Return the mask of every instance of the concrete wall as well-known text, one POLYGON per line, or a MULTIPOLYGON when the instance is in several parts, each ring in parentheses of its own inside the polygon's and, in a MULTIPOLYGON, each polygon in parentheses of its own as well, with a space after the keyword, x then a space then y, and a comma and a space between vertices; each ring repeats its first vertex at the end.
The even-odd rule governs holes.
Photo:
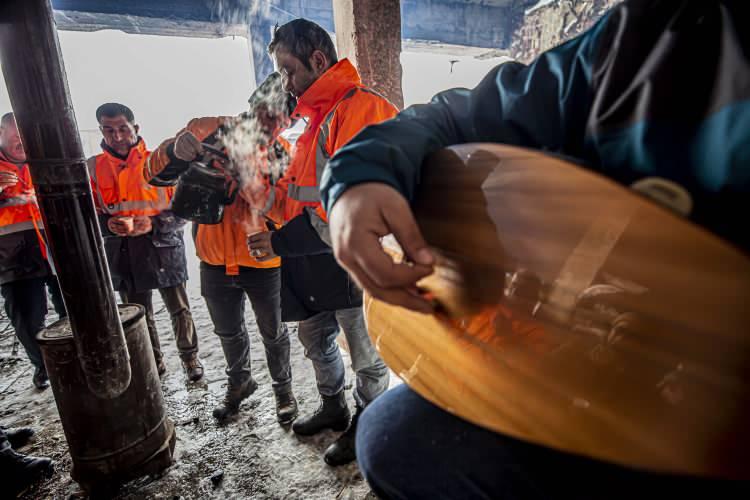
POLYGON ((555 0, 539 8, 517 13, 510 49, 510 56, 522 62, 529 62, 541 52, 557 45, 583 32, 598 20, 604 12, 621 1, 619 0, 555 0))

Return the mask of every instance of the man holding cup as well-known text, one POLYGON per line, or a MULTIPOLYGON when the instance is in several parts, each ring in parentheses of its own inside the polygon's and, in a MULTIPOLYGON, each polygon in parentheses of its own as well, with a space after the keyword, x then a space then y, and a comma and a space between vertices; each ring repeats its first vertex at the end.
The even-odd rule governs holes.
POLYGON ((138 133, 139 127, 135 122, 133 112, 126 106, 116 103, 105 103, 97 109, 96 116, 103 136, 102 153, 89 159, 87 163, 114 288, 119 291, 123 302, 141 304, 146 310, 146 319, 158 372, 161 376, 166 370, 155 323, 152 301, 152 289, 158 289, 170 315, 183 367, 189 380, 196 381, 203 377, 203 368, 198 357, 198 340, 190 309, 185 283, 187 279, 187 265, 183 240, 184 221, 168 211, 173 189, 151 186, 143 179, 142 169, 150 153, 138 133))
POLYGON ((41 215, 37 203, 26 156, 13 113, 5 113, 0 120, 0 289, 4 302, 4 308, 17 337, 23 346, 34 369, 32 381, 37 389, 42 390, 50 386, 36 335, 45 325, 45 319, 48 311, 47 292, 48 288, 55 310, 60 317, 66 316, 65 308, 58 284, 47 258, 41 215))

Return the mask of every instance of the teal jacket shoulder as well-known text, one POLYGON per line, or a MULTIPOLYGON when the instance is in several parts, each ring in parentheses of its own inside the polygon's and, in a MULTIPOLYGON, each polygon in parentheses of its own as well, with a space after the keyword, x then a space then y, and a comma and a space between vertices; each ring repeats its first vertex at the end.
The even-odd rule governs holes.
POLYGON ((513 61, 496 66, 474 89, 454 89, 436 95, 430 103, 410 107, 388 122, 366 128, 331 159, 321 181, 322 195, 327 211, 348 187, 365 182, 386 182, 411 200, 426 156, 444 147, 469 142, 496 142, 528 147, 572 158, 581 164, 627 186, 647 177, 660 177, 683 186, 693 199, 690 219, 742 247, 750 250, 750 236, 736 215, 750 213, 750 61, 750 31, 742 28, 748 8, 743 0, 707 1, 681 0, 626 0, 607 13, 587 32, 542 54, 528 66, 513 61))

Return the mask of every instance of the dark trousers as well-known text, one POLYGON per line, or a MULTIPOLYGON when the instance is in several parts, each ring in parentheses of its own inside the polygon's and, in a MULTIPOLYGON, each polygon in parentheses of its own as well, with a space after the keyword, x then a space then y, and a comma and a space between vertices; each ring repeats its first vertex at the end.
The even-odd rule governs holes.
POLYGON ((357 456, 360 468, 375 494, 381 499, 578 499, 691 498, 748 498, 748 485, 657 474, 616 466, 534 445, 480 428, 442 410, 419 396, 404 384, 382 394, 366 408, 359 421, 356 438, 357 456), (733 495, 727 495, 731 486, 733 495))
MULTIPOLYGON (((158 290, 171 317, 173 331, 181 360, 187 361, 198 355, 198 339, 191 313, 185 283, 176 286, 157 289, 158 290)), ((158 363, 163 357, 155 321, 152 300, 152 290, 141 292, 119 292, 123 303, 133 303, 141 305, 146 309, 146 320, 155 359, 158 363)))
POLYGON ((227 276, 223 266, 211 266, 201 263, 201 290, 214 326, 215 333, 220 337, 227 364, 226 372, 228 376, 230 385, 237 386, 247 381, 251 377, 250 340, 244 319, 245 295, 249 299, 264 346, 266 358, 275 393, 287 392, 291 388, 290 343, 287 327, 281 322, 280 299, 281 273, 279 268, 264 269, 258 268, 241 268, 238 276, 227 276))
POLYGON ((3 284, 0 288, 4 301, 5 310, 19 340, 23 346, 31 363, 38 369, 44 369, 41 351, 35 336, 45 327, 45 320, 48 310, 47 289, 49 289, 54 309, 60 317, 66 317, 66 312, 56 277, 51 275, 46 277, 33 278, 15 281, 3 284))

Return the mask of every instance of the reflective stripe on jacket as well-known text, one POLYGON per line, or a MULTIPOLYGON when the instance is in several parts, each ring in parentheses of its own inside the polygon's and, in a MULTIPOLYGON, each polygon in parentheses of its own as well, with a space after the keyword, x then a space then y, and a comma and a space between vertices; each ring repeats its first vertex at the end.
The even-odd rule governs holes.
MULTIPOLYGON (((276 258, 265 262, 260 262, 250 256, 247 244, 247 236, 258 232, 267 231, 262 217, 252 212, 249 206, 241 196, 237 196, 234 202, 224 208, 224 215, 221 223, 213 225, 198 224, 195 239, 196 250, 200 260, 208 264, 225 266, 227 275, 239 275, 239 267, 272 268, 280 266, 280 259, 276 258)), ((162 143, 153 153, 143 170, 144 177, 150 181, 162 173, 172 164, 181 160, 174 158, 172 150, 175 138, 170 138, 162 143)), ((227 121, 230 117, 205 117, 191 120, 184 130, 188 130, 195 135, 198 140, 202 142, 216 133, 220 126, 227 121)))
POLYGON ((104 152, 91 158, 87 161, 95 204, 98 212, 114 216, 155 216, 168 208, 173 192, 173 188, 156 187, 147 183, 143 177, 142 172, 148 157, 149 153, 143 140, 139 139, 138 143, 133 146, 125 159, 119 157, 104 146, 104 152))

